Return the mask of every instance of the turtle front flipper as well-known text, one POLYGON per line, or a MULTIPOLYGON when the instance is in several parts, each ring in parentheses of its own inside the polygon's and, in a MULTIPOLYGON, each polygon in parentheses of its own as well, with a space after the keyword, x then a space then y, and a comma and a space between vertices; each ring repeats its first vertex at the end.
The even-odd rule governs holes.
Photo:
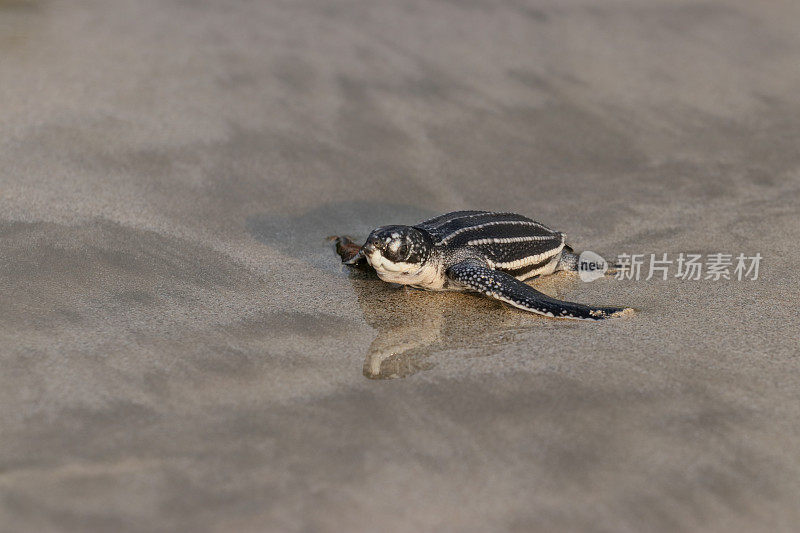
POLYGON ((543 315, 556 318, 599 320, 626 315, 633 310, 629 308, 602 306, 590 306, 582 304, 562 301, 548 296, 536 290, 532 287, 504 272, 492 269, 477 260, 471 259, 456 264, 447 270, 446 275, 454 283, 468 289, 482 293, 491 298, 499 300, 521 309, 543 315))
POLYGON ((362 247, 346 236, 333 236, 328 238, 327 240, 335 242, 336 253, 340 256, 343 263, 349 266, 363 267, 368 266, 366 259, 362 251, 362 247))

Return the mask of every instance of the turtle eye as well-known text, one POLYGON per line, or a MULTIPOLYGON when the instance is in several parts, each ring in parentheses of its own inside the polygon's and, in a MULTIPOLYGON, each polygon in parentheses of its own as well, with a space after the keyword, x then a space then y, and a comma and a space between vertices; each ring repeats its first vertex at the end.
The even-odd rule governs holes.
POLYGON ((410 251, 410 245, 407 239, 394 239, 385 249, 384 256, 391 261, 396 262, 403 262, 408 258, 410 251))

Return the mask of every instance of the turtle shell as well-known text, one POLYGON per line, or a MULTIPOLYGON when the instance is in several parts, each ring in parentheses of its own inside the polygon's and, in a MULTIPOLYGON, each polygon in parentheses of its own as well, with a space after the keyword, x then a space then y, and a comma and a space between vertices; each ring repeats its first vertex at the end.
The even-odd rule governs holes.
POLYGON ((565 247, 565 235, 529 218, 519 214, 482 211, 459 211, 437 216, 413 226, 430 234, 435 246, 451 250, 467 249, 474 254, 485 259, 491 268, 507 272, 519 278, 530 277, 546 267, 565 247))

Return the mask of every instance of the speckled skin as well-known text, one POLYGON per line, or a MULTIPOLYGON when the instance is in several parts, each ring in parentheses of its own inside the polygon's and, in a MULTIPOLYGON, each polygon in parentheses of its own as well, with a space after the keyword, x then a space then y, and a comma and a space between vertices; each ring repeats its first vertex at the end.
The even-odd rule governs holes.
POLYGON ((451 266, 446 273, 448 278, 468 289, 480 292, 491 298, 497 299, 518 308, 554 318, 583 319, 590 319, 597 320, 624 315, 628 309, 617 307, 598 307, 557 300, 542 293, 504 272, 488 268, 478 260, 468 259, 451 266))
POLYGON ((521 215, 480 211, 461 211, 446 214, 424 221, 414 226, 383 226, 372 231, 363 247, 350 257, 342 256, 345 263, 354 265, 364 260, 374 269, 382 280, 429 290, 475 291, 521 309, 554 318, 599 320, 624 315, 628 310, 622 307, 594 306, 561 301, 550 297, 525 284, 522 280, 536 276, 550 274, 559 269, 575 269, 575 256, 565 244, 565 235, 521 215))

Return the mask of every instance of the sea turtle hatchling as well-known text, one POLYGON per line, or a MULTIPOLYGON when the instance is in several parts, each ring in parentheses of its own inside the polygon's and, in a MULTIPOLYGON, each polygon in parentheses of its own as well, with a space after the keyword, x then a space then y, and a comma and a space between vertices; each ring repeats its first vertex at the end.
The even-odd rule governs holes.
POLYGON ((372 231, 364 245, 359 246, 343 236, 336 238, 337 250, 345 264, 353 266, 366 262, 383 281, 434 291, 474 291, 524 310, 554 318, 598 320, 625 315, 633 310, 625 307, 595 306, 563 301, 547 296, 522 281, 561 270, 577 270, 578 257, 565 242, 565 234, 551 229, 540 223, 518 214, 481 211, 458 211, 441 215, 410 226, 398 225, 382 226, 372 231))

